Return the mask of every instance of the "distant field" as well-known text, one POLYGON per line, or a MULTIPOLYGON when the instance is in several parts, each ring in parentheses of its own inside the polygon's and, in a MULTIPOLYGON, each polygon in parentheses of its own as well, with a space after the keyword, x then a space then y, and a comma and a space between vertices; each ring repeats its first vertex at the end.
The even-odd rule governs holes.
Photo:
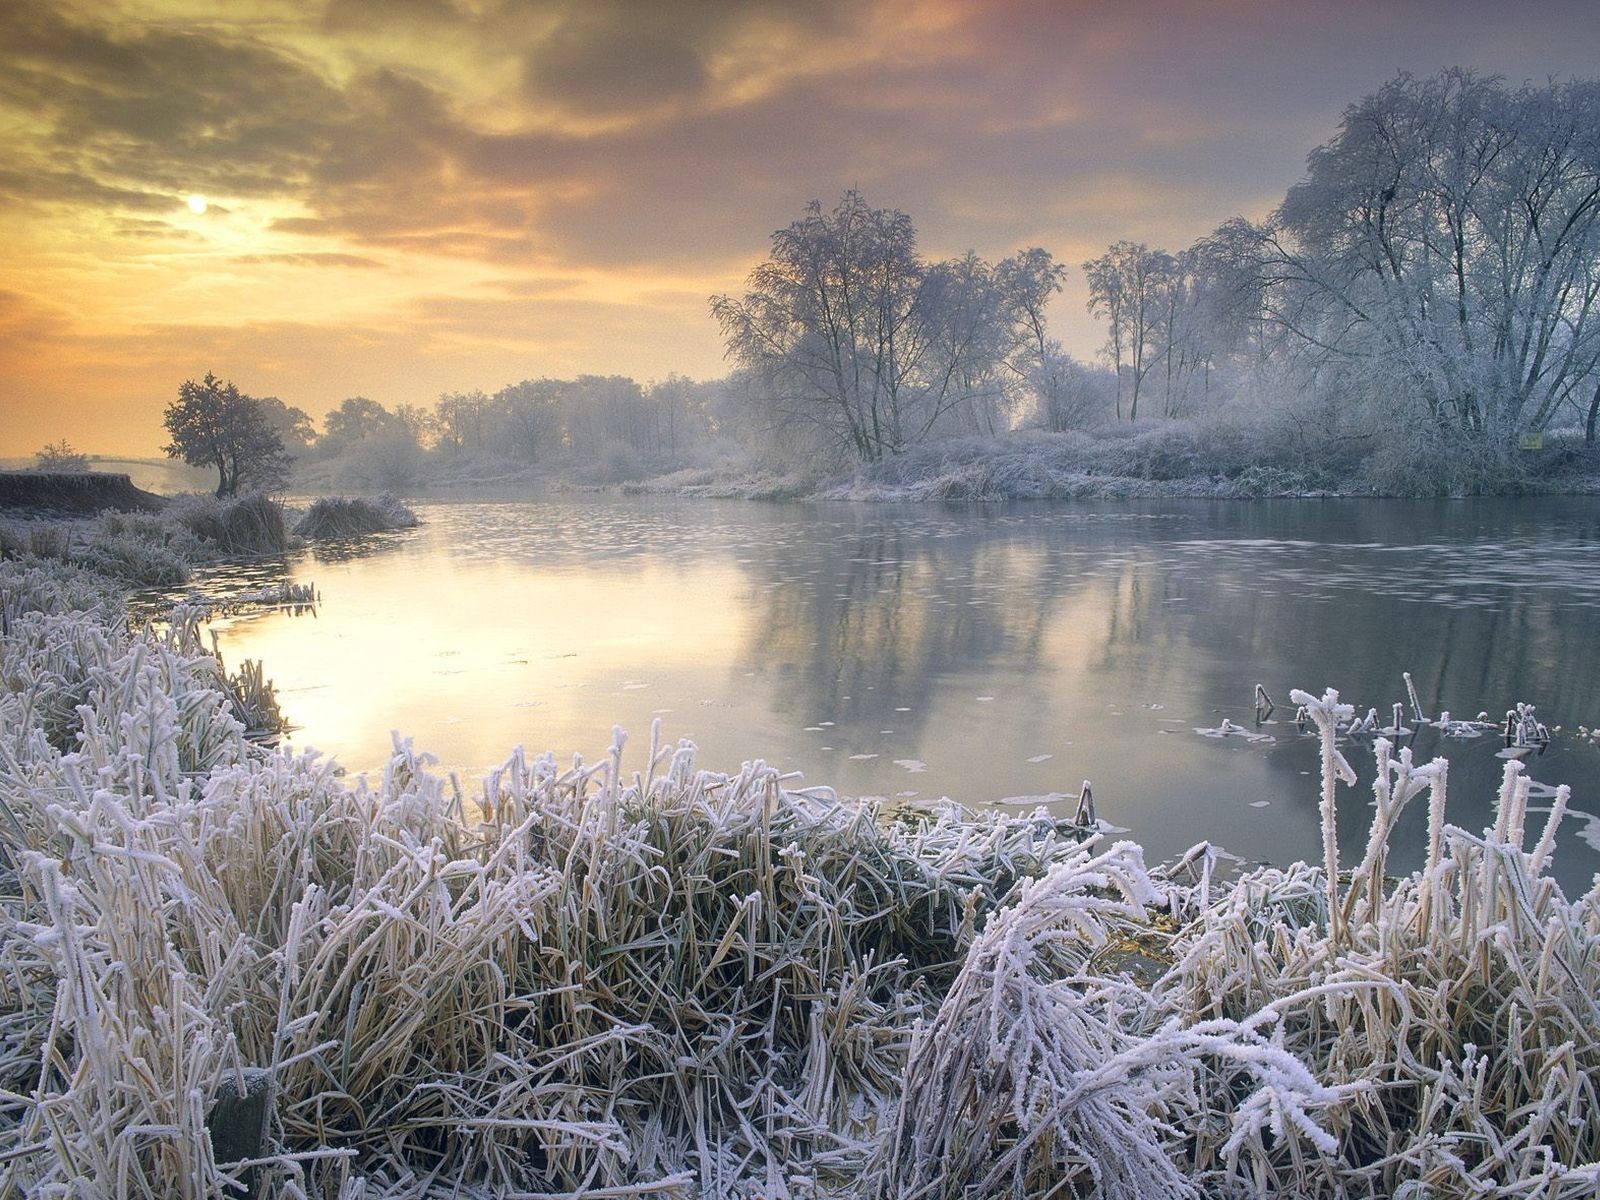
MULTIPOLYGON (((209 492, 215 488, 216 480, 213 472, 170 460, 158 458, 130 458, 91 456, 91 468, 96 471, 128 474, 134 486, 144 490, 166 495, 188 492, 209 492)), ((17 470, 32 466, 34 461, 31 456, 15 458, 0 459, 0 469, 17 470)))

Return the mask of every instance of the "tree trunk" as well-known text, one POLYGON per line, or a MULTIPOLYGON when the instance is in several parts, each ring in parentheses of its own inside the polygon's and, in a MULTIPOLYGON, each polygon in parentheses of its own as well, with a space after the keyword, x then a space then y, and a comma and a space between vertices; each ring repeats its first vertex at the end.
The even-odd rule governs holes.
POLYGON ((1590 404, 1585 425, 1585 444, 1592 447, 1596 443, 1597 431, 1597 423, 1600 423, 1600 385, 1597 385, 1595 392, 1590 404))

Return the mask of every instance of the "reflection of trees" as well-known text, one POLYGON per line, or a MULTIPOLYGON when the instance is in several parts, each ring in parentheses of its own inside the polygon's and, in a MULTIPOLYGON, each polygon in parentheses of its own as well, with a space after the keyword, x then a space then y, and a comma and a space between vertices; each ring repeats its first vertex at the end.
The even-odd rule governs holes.
MULTIPOLYGON (((1442 585, 1432 575, 1441 556, 1471 557, 1472 543, 1438 541, 1438 505, 1316 504, 1199 505, 1211 536, 1202 544, 1151 539, 1148 526, 1109 522, 1072 525, 979 524, 972 533, 930 539, 887 523, 834 537, 806 565, 779 576, 758 598, 751 653, 792 682, 785 704, 800 715, 843 711, 841 696, 879 712, 888 698, 902 705, 923 699, 934 676, 1021 663, 1114 674, 1147 690, 1180 685, 1220 704, 1243 703, 1258 675, 1280 696, 1291 686, 1339 685, 1351 701, 1382 707, 1404 696, 1400 671, 1411 669, 1425 705, 1468 715, 1526 698, 1568 722, 1589 718, 1587 680, 1600 673, 1600 645, 1589 610, 1563 603, 1552 589, 1496 585, 1482 589, 1494 602, 1468 607, 1429 599, 1442 585), (1072 664, 1041 663, 1055 632, 1090 623, 1093 653, 1072 664), (1421 523, 1435 541, 1411 555, 1395 553, 1396 529, 1421 523)), ((1468 537, 1485 537, 1485 514, 1477 513, 1468 537)))
MULTIPOLYGON (((748 658, 779 679, 773 706, 803 724, 820 719, 913 731, 929 719, 929 697, 954 676, 993 680, 1045 724, 1074 716, 1045 709, 1066 702, 1151 697, 1186 719, 1218 705, 1245 708, 1257 678, 1285 705, 1289 687, 1337 686, 1349 701, 1381 710, 1404 696, 1401 671, 1411 669, 1425 707, 1468 716, 1528 699, 1553 721, 1593 723, 1599 714, 1587 681, 1600 676, 1600 642, 1592 613, 1539 574, 1540 542, 1574 508, 1523 501, 1474 503, 1307 502, 1162 506, 1186 514, 1181 521, 987 521, 939 537, 889 516, 851 528, 817 529, 819 541, 766 576, 758 565, 748 658), (1480 594, 1493 602, 1470 607, 1431 598, 1444 593, 1454 601, 1480 594), (1426 544, 1405 549, 1410 529, 1426 544)), ((1452 759, 1451 818, 1469 828, 1485 823, 1502 764, 1488 739, 1445 747, 1452 759)), ((1310 759, 1282 746, 1261 756, 1282 780, 1277 794, 1290 803, 1303 796, 1312 820, 1315 795, 1302 774, 1310 759)), ((1340 840, 1358 853, 1368 820, 1364 788, 1352 790, 1340 840)), ((1429 733, 1415 749, 1424 759, 1440 752, 1429 733)), ((1585 556, 1568 545, 1560 559, 1575 570, 1585 556)), ((1370 778, 1369 755, 1358 746, 1351 759, 1370 778)))
POLYGON ((774 707, 804 721, 827 715, 838 721, 882 722, 899 706, 913 710, 894 719, 903 727, 922 719, 935 678, 1025 659, 1039 650, 1057 602, 1044 583, 1057 570, 1060 554, 1012 532, 931 539, 887 526, 833 539, 818 574, 790 574, 758 596, 749 655, 785 681, 774 707))

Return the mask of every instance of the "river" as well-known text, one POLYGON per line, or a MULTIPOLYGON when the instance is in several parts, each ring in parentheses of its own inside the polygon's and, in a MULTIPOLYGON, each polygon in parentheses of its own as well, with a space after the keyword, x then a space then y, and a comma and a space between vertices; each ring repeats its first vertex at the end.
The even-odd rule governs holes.
MULTIPOLYGON (((1031 806, 1041 797, 1062 811, 1088 778, 1102 819, 1127 828, 1157 860, 1206 839, 1250 860, 1320 859, 1315 739, 1296 730, 1289 689, 1335 687, 1362 712, 1376 706, 1386 723, 1411 671, 1425 715, 1500 716, 1516 701, 1529 702, 1556 732, 1544 753, 1526 756, 1539 809, 1559 781, 1575 789, 1556 864, 1564 886, 1584 889, 1600 866, 1600 744, 1577 731, 1600 725, 1600 499, 1181 501, 979 506, 791 504, 590 496, 555 501, 421 504, 422 528, 348 549, 304 553, 290 565, 293 579, 314 581, 323 597, 315 618, 270 611, 225 623, 224 656, 263 658, 301 745, 316 745, 356 772, 381 766, 394 728, 467 777, 501 761, 514 744, 595 758, 609 745, 613 725, 630 731, 635 766, 657 718, 667 740, 693 739, 703 765, 730 771, 755 756, 846 794, 1031 806), (1251 694, 1259 681, 1278 704, 1271 723, 1255 725, 1251 694), (1207 737, 1227 719, 1247 733, 1207 737)), ((1504 761, 1500 737, 1446 738, 1408 718, 1418 759, 1451 758, 1450 820, 1474 831, 1486 824, 1504 761)), ((1341 840, 1347 862, 1363 844, 1373 767, 1366 743, 1345 747, 1362 781, 1341 794, 1341 840)), ((1403 823, 1395 867, 1415 866, 1426 823, 1418 811, 1403 823)))

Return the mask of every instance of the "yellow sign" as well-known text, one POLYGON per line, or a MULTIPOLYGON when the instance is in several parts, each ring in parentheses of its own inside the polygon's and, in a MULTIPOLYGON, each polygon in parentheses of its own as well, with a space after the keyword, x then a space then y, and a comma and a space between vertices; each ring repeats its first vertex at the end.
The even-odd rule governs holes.
POLYGON ((1528 432, 1521 434, 1519 444, 1521 450, 1528 451, 1537 451, 1543 449, 1543 432, 1528 432))

